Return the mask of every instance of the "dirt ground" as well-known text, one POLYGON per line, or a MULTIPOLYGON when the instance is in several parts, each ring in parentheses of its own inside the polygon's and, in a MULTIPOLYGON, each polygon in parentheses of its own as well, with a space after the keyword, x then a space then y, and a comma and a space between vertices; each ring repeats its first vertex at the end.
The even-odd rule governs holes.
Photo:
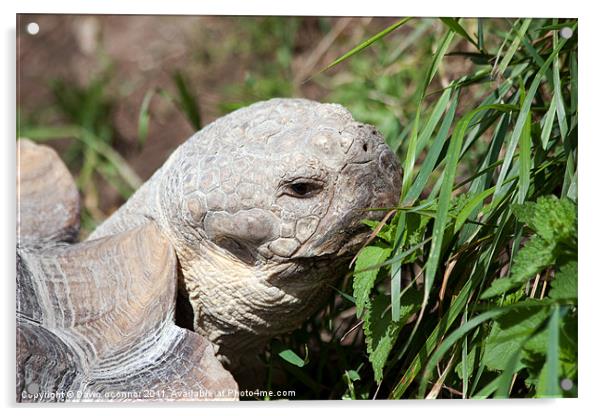
MULTIPOLYGON (((267 68, 276 57, 270 50, 270 26, 265 24, 266 17, 208 16, 126 16, 104 15, 19 15, 17 37, 18 90, 17 102, 20 117, 46 125, 59 125, 66 120, 52 108, 56 104, 49 84, 54 80, 63 80, 69 85, 87 86, 104 68, 110 67, 111 76, 105 91, 115 101, 110 116, 114 134, 112 145, 127 161, 142 180, 146 180, 166 159, 171 152, 195 131, 181 111, 166 100, 155 97, 151 100, 149 134, 144 146, 138 146, 138 119, 143 98, 148 91, 157 88, 174 91, 173 73, 177 70, 185 73, 199 102, 203 124, 207 124, 226 112, 223 108, 226 91, 234 91, 255 71, 267 68), (26 27, 31 22, 37 23, 40 29, 37 35, 28 34, 26 27)), ((292 95, 320 100, 329 92, 316 82, 301 82, 360 39, 368 26, 381 27, 392 19, 328 18, 285 18, 284 28, 289 23, 297 25, 292 42, 291 70, 283 81, 293 84, 292 95), (336 42, 339 48, 331 47, 336 42)), ((98 183, 102 197, 100 203, 102 212, 108 214, 124 202, 117 191, 106 184, 98 183)), ((59 140, 50 143, 61 154, 70 142, 59 140)), ((280 37, 286 37, 276 26, 272 41, 277 45, 280 37)))

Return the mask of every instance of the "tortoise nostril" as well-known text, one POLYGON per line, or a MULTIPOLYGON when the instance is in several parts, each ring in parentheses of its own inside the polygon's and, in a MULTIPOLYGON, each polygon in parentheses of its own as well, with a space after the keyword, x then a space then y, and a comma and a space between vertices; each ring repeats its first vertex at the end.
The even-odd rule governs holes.
POLYGON ((366 153, 368 150, 368 145, 369 144, 365 143, 363 145, 363 149, 366 153))
POLYGON ((395 157, 393 153, 389 151, 383 151, 379 157, 379 163, 382 170, 388 174, 400 174, 400 170, 396 162, 395 157))

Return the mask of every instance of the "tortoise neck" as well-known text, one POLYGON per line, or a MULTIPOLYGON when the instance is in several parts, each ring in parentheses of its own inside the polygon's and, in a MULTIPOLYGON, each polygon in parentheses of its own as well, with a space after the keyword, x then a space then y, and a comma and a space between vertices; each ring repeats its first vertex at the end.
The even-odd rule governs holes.
POLYGON ((156 201, 156 193, 157 173, 146 182, 129 198, 127 202, 104 221, 95 230, 86 240, 92 240, 125 232, 146 224, 153 220, 159 219, 156 201))
POLYGON ((302 262, 279 263, 269 262, 251 265, 239 260, 233 260, 230 255, 205 240, 196 254, 176 248, 180 265, 180 292, 187 296, 193 315, 193 327, 195 331, 207 337, 217 348, 222 361, 234 369, 241 356, 262 347, 272 336, 294 330, 309 316, 322 306, 330 293, 329 286, 345 270, 338 267, 334 269, 331 261, 328 268, 317 268, 315 264, 306 264, 302 262))

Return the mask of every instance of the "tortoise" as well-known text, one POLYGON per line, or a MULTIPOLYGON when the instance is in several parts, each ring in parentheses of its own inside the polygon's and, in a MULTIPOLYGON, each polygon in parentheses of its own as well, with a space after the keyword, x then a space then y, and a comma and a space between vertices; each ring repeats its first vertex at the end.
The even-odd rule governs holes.
POLYGON ((304 99, 270 99, 235 111, 204 127, 175 150, 162 167, 84 241, 78 243, 79 219, 79 196, 72 177, 53 149, 24 140, 18 141, 17 342, 17 400, 31 401, 237 398, 238 385, 231 372, 244 365, 244 356, 261 348, 272 336, 292 331, 324 304, 335 281, 346 273, 350 260, 370 235, 364 219, 382 220, 387 209, 396 205, 400 194, 401 170, 397 158, 374 127, 354 120, 350 112, 339 104, 324 104, 304 99))

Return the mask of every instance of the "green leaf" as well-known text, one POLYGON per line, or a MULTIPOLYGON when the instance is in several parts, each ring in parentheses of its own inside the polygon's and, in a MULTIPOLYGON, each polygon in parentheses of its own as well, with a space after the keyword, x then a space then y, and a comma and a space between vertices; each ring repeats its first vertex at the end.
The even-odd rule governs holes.
POLYGON ((477 346, 473 346, 468 353, 465 360, 459 362, 456 366, 454 370, 459 378, 463 378, 463 364, 467 365, 466 366, 466 374, 470 375, 474 371, 476 360, 477 359, 476 354, 477 346))
POLYGON ((576 237, 576 226, 577 216, 576 205, 571 201, 567 199, 559 199, 554 196, 546 196, 538 199, 536 203, 531 202, 527 203, 522 206, 512 206, 513 211, 519 220, 527 225, 546 241, 551 243, 564 242, 569 242, 576 237))
MULTIPOLYGON (((516 308, 510 313, 508 313, 496 319, 490 333, 485 342, 485 351, 483 357, 483 361, 490 370, 504 370, 515 352, 522 349, 522 346, 541 326, 546 320, 548 316, 548 312, 547 303, 540 306, 534 305, 532 307, 516 308)), ((525 353, 521 351, 521 359, 525 353)))
POLYGON ((555 246, 536 236, 529 240, 525 245, 517 254, 513 263, 510 277, 497 279, 493 281, 492 285, 482 294, 481 298, 484 299, 499 295, 513 288, 520 286, 537 273, 554 263, 555 259, 555 246))
POLYGON ((345 375, 346 373, 347 378, 352 381, 356 381, 360 380, 360 376, 357 371, 353 370, 346 370, 345 375))
POLYGON ((512 381, 517 371, 518 371, 525 366, 520 363, 520 356, 522 344, 513 350, 506 362, 504 369, 498 380, 496 392, 494 398, 508 398, 510 394, 512 386, 512 381))
POLYGON ((400 318, 400 308, 401 278, 401 265, 413 262, 420 256, 421 250, 412 250, 413 247, 419 247, 424 241, 425 228, 430 220, 430 216, 422 215, 408 211, 405 215, 400 216, 392 223, 396 225, 396 238, 398 231, 403 230, 400 234, 398 242, 399 246, 393 257, 396 261, 392 264, 390 273, 391 279, 391 291, 392 319, 397 322, 400 318))
POLYGON ((549 265, 553 264, 556 257, 554 251, 554 247, 544 240, 536 236, 525 244, 523 248, 517 254, 511 270, 511 280, 518 284, 522 284, 549 265))
MULTIPOLYGON (((430 216, 417 214, 410 212, 406 214, 405 228, 403 233, 405 233, 403 246, 404 250, 418 245, 424 241, 424 236, 425 230, 431 218, 430 216)), ((420 251, 415 251, 403 259, 402 263, 405 264, 414 262, 420 254, 420 251)))
POLYGON ((418 136, 417 141, 416 153, 419 154, 424 148, 431 137, 435 129, 447 107, 450 100, 451 93, 455 90, 452 89, 446 89, 441 96, 432 111, 427 122, 421 130, 418 136))
POLYGON ((512 265, 510 277, 497 279, 493 283, 481 296, 482 300, 498 295, 521 285, 547 267, 552 266, 563 250, 571 250, 576 256, 576 226, 577 216, 575 203, 567 199, 560 200, 553 196, 546 196, 538 199, 536 203, 530 202, 520 205, 514 205, 512 209, 518 220, 526 224, 537 233, 520 250, 516 256, 512 265))
POLYGON ((367 303, 364 319, 363 327, 370 361, 373 367, 376 382, 381 382, 383 378, 383 369, 400 331, 412 314, 418 310, 420 305, 420 295, 418 291, 410 289, 402 297, 400 303, 400 318, 397 322, 392 320, 390 314, 386 312, 389 305, 389 297, 385 295, 379 295, 371 302, 367 303))
POLYGON ((298 367, 302 367, 307 363, 293 351, 290 349, 286 349, 281 351, 278 354, 282 359, 289 363, 298 367))
MULTIPOLYGON (((573 312, 569 311, 562 317, 559 337, 561 373, 561 377, 571 379, 574 383, 577 381, 578 359, 578 345, 577 341, 578 337, 578 319, 576 309, 573 312)), ((576 389, 572 395, 576 397, 576 389)))
POLYGON ((489 288, 484 291, 481 296, 481 299, 485 299, 500 295, 508 291, 517 286, 517 285, 514 281, 507 277, 505 278, 499 278, 494 280, 489 288))
POLYGON ((577 284, 578 280, 577 276, 578 272, 577 267, 577 261, 570 261, 559 269, 551 283, 551 288, 549 294, 550 298, 559 300, 566 299, 577 299, 578 295, 577 284))
POLYGON ((548 329, 548 341, 546 359, 544 366, 541 371, 537 388, 537 397, 561 397, 559 382, 559 337, 560 315, 560 309, 558 305, 555 305, 552 310, 552 314, 549 320, 548 329))
POLYGON ((356 312, 358 317, 361 317, 364 308, 369 299, 370 293, 376 280, 379 270, 377 267, 366 271, 360 271, 378 265, 382 263, 387 259, 391 252, 391 248, 386 248, 375 246, 367 246, 362 249, 359 254, 355 266, 353 285, 353 296, 356 302, 356 312))
MULTIPOLYGON (((377 238, 378 237, 388 243, 392 243, 393 238, 393 234, 396 228, 389 224, 384 224, 380 230, 377 234, 377 238)), ((380 225, 381 221, 367 220, 362 220, 363 223, 369 226, 373 231, 376 227, 380 225)), ((397 223, 394 218, 391 222, 393 224, 397 223)))

